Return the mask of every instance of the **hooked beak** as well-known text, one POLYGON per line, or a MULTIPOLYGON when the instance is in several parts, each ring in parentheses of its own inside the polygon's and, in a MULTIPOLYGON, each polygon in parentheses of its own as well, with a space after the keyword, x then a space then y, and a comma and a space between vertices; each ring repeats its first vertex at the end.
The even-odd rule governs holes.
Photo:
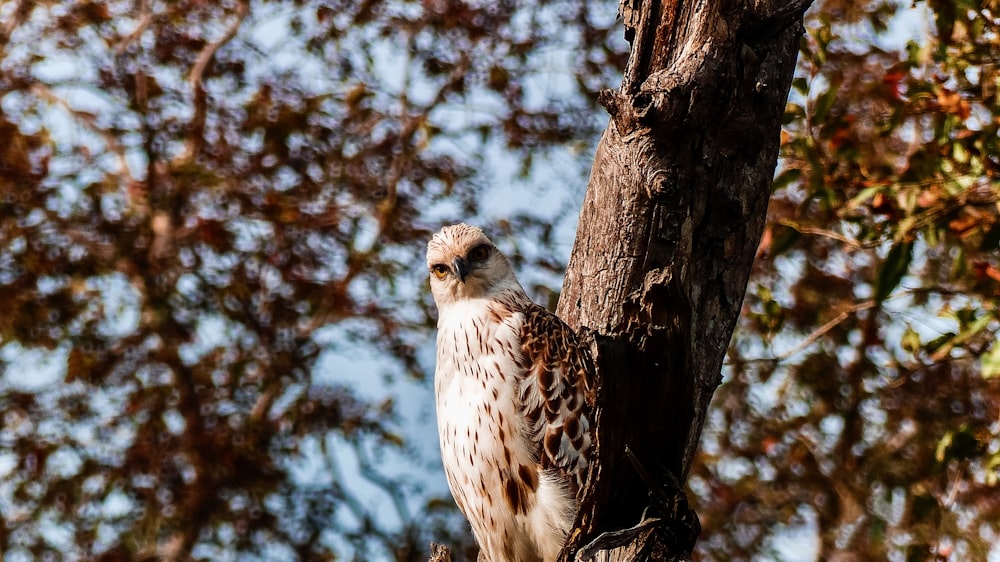
POLYGON ((460 257, 456 257, 452 262, 453 272, 463 284, 469 272, 468 264, 464 259, 460 257))

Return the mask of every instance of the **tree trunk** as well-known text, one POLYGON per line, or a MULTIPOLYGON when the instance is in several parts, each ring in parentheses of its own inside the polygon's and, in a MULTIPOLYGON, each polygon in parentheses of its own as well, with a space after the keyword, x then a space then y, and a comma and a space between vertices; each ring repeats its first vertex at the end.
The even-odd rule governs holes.
POLYGON ((571 327, 592 337, 600 377, 596 424, 600 461, 591 467, 591 479, 564 556, 571 560, 688 559, 699 531, 697 517, 688 509, 683 489, 739 311, 763 226, 778 150, 781 121, 796 59, 806 1, 674 0, 622 0, 619 8, 632 49, 621 89, 600 94, 612 118, 598 147, 557 312, 571 327))

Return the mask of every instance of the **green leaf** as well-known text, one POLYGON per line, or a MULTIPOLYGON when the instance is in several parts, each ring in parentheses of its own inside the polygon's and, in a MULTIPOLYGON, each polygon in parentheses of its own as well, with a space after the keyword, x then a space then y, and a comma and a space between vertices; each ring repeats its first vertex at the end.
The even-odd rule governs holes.
POLYGON ((885 300, 898 285, 902 278, 906 273, 912 260, 912 242, 902 242, 893 246, 881 268, 876 282, 875 299, 879 302, 885 300))
POLYGON ((981 370, 981 376, 985 379, 991 379, 1000 376, 1000 344, 995 342, 989 351, 980 356, 981 370))
POLYGON ((834 103, 838 96, 840 86, 839 82, 834 82, 829 85, 829 89, 817 98, 815 104, 815 108, 812 120, 814 122, 822 122, 827 116, 834 103))
POLYGON ((885 520, 879 517, 873 517, 869 527, 869 533, 870 539, 876 543, 883 543, 886 537, 886 531, 887 525, 885 520))
POLYGON ((797 91, 804 95, 808 95, 809 85, 807 79, 804 77, 798 77, 792 80, 792 87, 797 91))
POLYGON ((786 105, 782 120, 782 125, 788 125, 805 116, 805 110, 801 105, 789 102, 786 105))
POLYGON ((893 238, 896 243, 900 243, 909 235, 911 230, 917 223, 918 216, 912 214, 908 214, 899 221, 896 226, 896 232, 893 238))
POLYGON ((953 311, 952 316, 958 321, 961 335, 969 331, 969 326, 977 322, 977 320, 987 319, 989 318, 979 315, 976 309, 969 307, 965 307, 953 311))
POLYGON ((785 187, 799 179, 802 175, 802 170, 799 168, 791 168, 783 171, 773 180, 771 189, 773 193, 785 187))
POLYGON ((954 347, 952 342, 957 335, 953 332, 948 332, 938 337, 931 340, 925 344, 924 349, 926 353, 942 356, 950 351, 954 347))
POLYGON ((982 445, 970 428, 964 426, 956 431, 949 432, 940 440, 936 449, 935 458, 939 463, 944 464, 952 460, 962 460, 974 457, 981 453, 982 449, 982 445))
POLYGON ((949 273, 949 280, 954 281, 962 277, 968 273, 968 264, 965 251, 960 246, 956 248, 955 255, 949 273))
POLYGON ((994 454, 989 457, 987 465, 986 476, 986 481, 987 485, 992 487, 1000 483, 1000 454, 994 454))
POLYGON ((913 354, 917 354, 921 348, 921 342, 919 334, 907 323, 907 327, 902 337, 900 342, 902 349, 913 354))
POLYGON ((938 225, 931 224, 924 229, 923 233, 925 241, 929 247, 935 247, 940 244, 943 237, 943 231, 938 225))
POLYGON ((862 189, 858 194, 851 198, 844 206, 844 212, 851 211, 859 207, 868 203, 875 194, 885 189, 885 186, 879 185, 872 186, 862 189))
POLYGON ((763 302, 765 302, 773 300, 773 294, 771 290, 766 286, 758 283, 756 289, 758 298, 763 302))
POLYGON ((907 57, 907 61, 914 65, 921 64, 926 57, 924 50, 919 43, 911 40, 907 42, 906 47, 907 57))
POLYGON ((794 245, 801 237, 800 232, 793 227, 788 225, 775 225, 772 230, 772 243, 768 253, 774 256, 780 255, 794 245))

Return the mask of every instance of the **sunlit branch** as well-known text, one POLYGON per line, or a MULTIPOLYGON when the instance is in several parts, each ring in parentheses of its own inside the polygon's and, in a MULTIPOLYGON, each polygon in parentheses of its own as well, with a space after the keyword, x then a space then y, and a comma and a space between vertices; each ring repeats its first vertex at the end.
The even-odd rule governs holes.
POLYGON ((249 12, 249 4, 245 1, 237 2, 236 16, 224 33, 218 40, 208 43, 200 52, 188 76, 188 80, 194 96, 194 115, 192 119, 192 131, 187 140, 184 152, 174 164, 186 162, 195 157, 198 153, 204 140, 204 129, 208 111, 207 95, 203 83, 204 72, 220 48, 234 38, 239 28, 249 12))
POLYGON ((249 5, 245 1, 237 3, 236 17, 221 38, 206 45, 199 54, 188 78, 190 85, 196 90, 200 90, 202 86, 203 75, 206 68, 220 47, 229 42, 236 34, 240 26, 249 12, 249 5))
MULTIPOLYGON (((154 17, 150 9, 148 1, 143 1, 140 8, 142 13, 141 18, 135 29, 130 33, 121 39, 114 50, 120 55, 127 49, 129 45, 138 39, 149 27, 153 21, 154 17)), ((178 4, 175 8, 176 9, 184 4, 178 4)))
POLYGON ((870 249, 878 246, 878 243, 869 243, 865 244, 836 232, 828 229, 804 226, 796 222, 789 219, 784 219, 774 223, 776 224, 790 228, 802 234, 812 235, 830 238, 838 241, 857 250, 861 250, 870 249))
POLYGON ((788 359, 807 348, 843 322, 857 313, 864 310, 870 309, 876 306, 877 302, 873 300, 869 300, 849 306, 835 317, 812 332, 794 347, 783 353, 770 357, 744 359, 733 361, 727 361, 727 364, 779 363, 788 359))

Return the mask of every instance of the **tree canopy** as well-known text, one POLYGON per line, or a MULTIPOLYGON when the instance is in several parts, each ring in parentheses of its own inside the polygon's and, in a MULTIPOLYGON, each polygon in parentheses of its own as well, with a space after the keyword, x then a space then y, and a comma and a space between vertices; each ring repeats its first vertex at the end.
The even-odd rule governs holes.
MULTIPOLYGON (((531 294, 552 308, 569 249, 564 231, 576 216, 597 136, 607 119, 596 93, 620 82, 627 48, 612 3, 559 1, 132 1, 20 2, 0 3, 0 506, 0 553, 10 561, 49 557, 124 560, 151 558, 424 560, 432 538, 470 557, 467 530, 448 499, 422 486, 416 470, 388 470, 388 464, 422 466, 437 453, 406 430, 410 395, 366 392, 366 385, 429 386, 433 322, 422 257, 427 236, 444 222, 479 221, 512 256, 531 294), (375 367, 351 363, 359 348, 380 359, 375 367), (510 205, 511 192, 538 204, 510 205), (387 497, 391 517, 370 498, 387 497)), ((688 490, 704 527, 696 557, 703 560, 777 559, 805 548, 828 560, 984 559, 997 538, 1000 388, 998 214, 998 6, 985 2, 850 2, 825 0, 809 11, 763 244, 688 490)))
POLYGON ((815 547, 823 560, 984 560, 997 540, 1000 386, 997 297, 1000 293, 998 199, 997 24, 997 5, 972 3, 824 2, 811 13, 788 106, 779 173, 775 179, 767 229, 728 363, 727 381, 717 393, 698 468, 690 483, 704 527, 700 553, 703 560, 750 560, 755 554, 778 558, 790 536, 817 533, 815 547))
MULTIPOLYGON (((612 36, 613 12, 595 18, 589 6, 573 2, 468 4, 444 2, 122 2, 4 2, 0 42, 0 191, 0 243, 4 411, 0 551, 12 560, 53 555, 92 559, 188 558, 425 559, 429 539, 460 544, 468 533, 448 499, 420 492, 420 479, 397 467, 437 457, 404 440, 399 394, 366 395, 356 382, 365 377, 424 381, 433 367, 418 354, 433 340, 422 246, 442 221, 475 220, 497 169, 522 184, 539 162, 566 157, 591 142, 600 121, 593 94, 614 75, 622 40, 612 36), (367 349, 380 359, 375 368, 341 360, 331 373, 323 359, 367 349), (375 492, 388 496, 389 511, 371 506, 375 492), (354 485, 346 482, 345 456, 355 465, 354 485), (558 65, 569 53, 581 63, 558 65)), ((492 228, 551 249, 554 211, 508 214, 492 228)), ((564 259, 531 249, 517 253, 540 273, 561 268, 564 259)))

